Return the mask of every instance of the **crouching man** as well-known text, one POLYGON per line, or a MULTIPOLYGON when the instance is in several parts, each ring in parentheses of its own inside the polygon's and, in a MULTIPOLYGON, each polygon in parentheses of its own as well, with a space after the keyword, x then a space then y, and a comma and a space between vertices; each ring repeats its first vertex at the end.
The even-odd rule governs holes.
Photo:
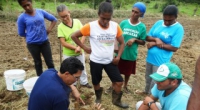
POLYGON ((144 98, 144 101, 139 101, 136 105, 136 110, 186 110, 187 105, 191 90, 190 86, 186 84, 186 83, 182 81, 182 74, 180 69, 176 64, 172 63, 165 63, 161 65, 160 65, 157 71, 149 76, 157 82, 151 90, 151 95, 144 98), (158 102, 155 102, 159 100, 159 104, 158 102))
POLYGON ((78 91, 74 85, 73 84, 81 75, 82 74, 82 70, 84 70, 84 67, 80 60, 74 57, 70 57, 70 58, 65 59, 62 63, 60 67, 60 71, 59 72, 52 68, 53 69, 49 69, 42 73, 41 75, 36 82, 30 95, 28 106, 28 110, 68 110, 69 104, 70 103, 69 99, 70 91, 74 95, 76 99, 84 104, 83 100, 80 97, 80 95, 78 91))

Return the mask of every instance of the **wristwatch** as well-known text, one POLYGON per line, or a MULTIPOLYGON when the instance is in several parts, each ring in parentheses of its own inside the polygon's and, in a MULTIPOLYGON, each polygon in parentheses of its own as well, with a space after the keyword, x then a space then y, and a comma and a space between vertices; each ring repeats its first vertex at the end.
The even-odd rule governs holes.
POLYGON ((152 101, 148 103, 148 107, 150 108, 152 103, 156 103, 153 101, 152 101))

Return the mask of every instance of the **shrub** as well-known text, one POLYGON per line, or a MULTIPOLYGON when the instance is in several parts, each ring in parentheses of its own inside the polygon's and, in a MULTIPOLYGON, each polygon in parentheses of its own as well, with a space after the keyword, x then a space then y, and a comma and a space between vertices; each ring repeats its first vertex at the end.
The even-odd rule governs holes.
POLYGON ((177 0, 170 0, 166 2, 162 5, 161 6, 161 12, 163 12, 163 10, 164 10, 166 6, 170 5, 174 5, 178 6, 180 4, 175 1, 177 0))
POLYGON ((148 1, 145 1, 145 3, 150 3, 150 0, 146 0, 148 1))
POLYGON ((83 10, 71 10, 71 16, 74 18, 92 18, 97 17, 97 12, 94 10, 89 9, 85 9, 83 10))
POLYGON ((153 8, 156 9, 158 9, 159 6, 158 3, 156 3, 153 8))
POLYGON ((3 8, 0 4, 0 10, 3 11, 3 8))
POLYGON ((65 2, 65 0, 59 0, 59 2, 65 2))
POLYGON ((103 1, 101 0, 95 0, 91 1, 88 1, 87 3, 89 7, 96 10, 97 9, 98 9, 99 4, 103 1))
POLYGON ((45 3, 43 2, 41 2, 41 8, 44 9, 45 7, 45 3))

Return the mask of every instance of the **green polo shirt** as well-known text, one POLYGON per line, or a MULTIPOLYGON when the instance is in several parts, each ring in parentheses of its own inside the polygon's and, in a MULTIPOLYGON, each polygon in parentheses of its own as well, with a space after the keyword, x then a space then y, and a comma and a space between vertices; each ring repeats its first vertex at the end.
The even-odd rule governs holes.
MULTIPOLYGON (((65 38, 65 40, 66 42, 75 46, 77 46, 73 40, 71 39, 71 35, 82 27, 82 23, 77 19, 73 19, 73 22, 72 27, 70 27, 66 25, 61 22, 58 26, 58 30, 57 32, 58 38, 65 38)), ((64 47, 63 48, 63 54, 67 56, 75 56, 80 55, 79 53, 75 53, 75 50, 64 47)))

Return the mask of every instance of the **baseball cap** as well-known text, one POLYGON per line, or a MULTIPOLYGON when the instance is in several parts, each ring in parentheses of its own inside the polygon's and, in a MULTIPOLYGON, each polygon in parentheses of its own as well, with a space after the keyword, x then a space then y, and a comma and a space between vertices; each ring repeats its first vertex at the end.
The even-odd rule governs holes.
POLYGON ((159 66, 158 70, 156 70, 158 71, 150 75, 151 78, 158 82, 161 82, 169 78, 172 79, 182 79, 182 74, 180 69, 176 64, 169 62, 170 63, 165 63, 159 66))
POLYGON ((135 7, 139 9, 142 14, 142 18, 143 17, 146 11, 146 7, 144 3, 140 2, 135 3, 132 7, 133 9, 135 7))

